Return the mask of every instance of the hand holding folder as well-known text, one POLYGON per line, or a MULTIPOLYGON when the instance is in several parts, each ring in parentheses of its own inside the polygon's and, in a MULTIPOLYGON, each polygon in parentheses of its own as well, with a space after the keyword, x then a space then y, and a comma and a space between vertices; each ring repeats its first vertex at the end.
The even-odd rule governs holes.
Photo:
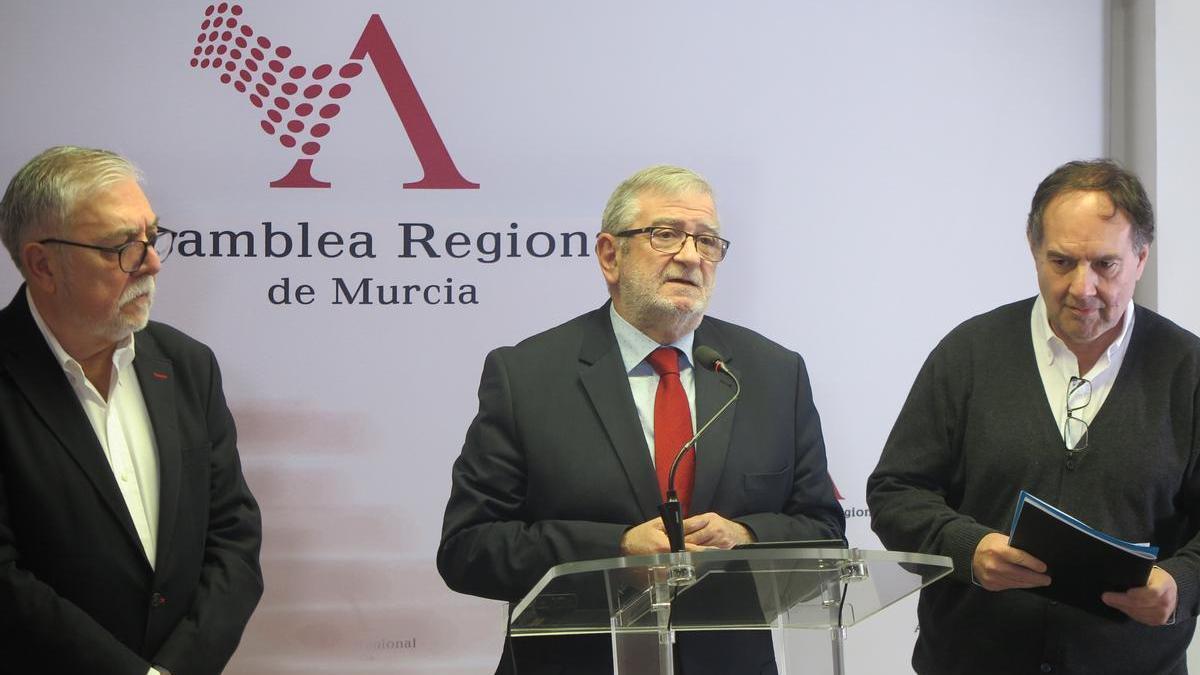
POLYGON ((1101 596, 1106 592, 1123 592, 1133 588, 1146 586, 1158 553, 1158 547, 1127 542, 1095 529, 1029 493, 1021 491, 1010 530, 1010 544, 1035 556, 1047 564, 1047 573, 1052 579, 1050 585, 1028 590, 1097 614, 1123 621, 1127 615, 1103 602, 1101 596))

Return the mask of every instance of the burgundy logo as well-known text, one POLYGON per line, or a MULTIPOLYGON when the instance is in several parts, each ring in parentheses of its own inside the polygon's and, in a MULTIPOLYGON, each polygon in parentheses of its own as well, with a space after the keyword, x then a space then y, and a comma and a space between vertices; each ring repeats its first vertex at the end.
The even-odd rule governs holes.
POLYGON ((224 2, 207 7, 190 63, 191 67, 217 72, 220 81, 246 96, 250 104, 263 115, 260 124, 262 130, 299 155, 288 172, 269 186, 279 188, 329 188, 332 184, 313 177, 313 163, 353 87, 351 82, 364 72, 363 60, 369 58, 388 95, 424 171, 422 179, 402 184, 404 188, 433 189, 475 189, 480 186, 464 178, 451 158, 392 39, 378 14, 372 15, 347 61, 338 67, 326 63, 311 67, 297 63, 289 46, 276 43, 242 21, 243 7, 238 4, 224 2))

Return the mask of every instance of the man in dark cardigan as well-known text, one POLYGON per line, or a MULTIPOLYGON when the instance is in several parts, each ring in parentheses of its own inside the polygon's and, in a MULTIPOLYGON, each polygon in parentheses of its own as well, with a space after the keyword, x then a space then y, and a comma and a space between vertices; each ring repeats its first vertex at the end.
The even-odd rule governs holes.
POLYGON ((1138 178, 1109 161, 1068 162, 1040 183, 1032 202, 1026 231, 1037 271, 1040 294, 967 320, 942 340, 921 369, 866 488, 873 528, 888 548, 947 555, 955 562, 953 577, 922 590, 919 606, 920 629, 912 660, 917 673, 1186 673, 1185 650, 1193 634, 1200 587, 1200 338, 1131 300, 1155 235, 1152 206, 1138 178), (1025 590, 1052 583, 1044 562, 1010 545, 1007 533, 1018 494, 1023 488, 1092 526, 1127 541, 1150 542, 1160 547, 1159 561, 1144 586, 1099 597, 1117 619, 1063 604, 1025 590))

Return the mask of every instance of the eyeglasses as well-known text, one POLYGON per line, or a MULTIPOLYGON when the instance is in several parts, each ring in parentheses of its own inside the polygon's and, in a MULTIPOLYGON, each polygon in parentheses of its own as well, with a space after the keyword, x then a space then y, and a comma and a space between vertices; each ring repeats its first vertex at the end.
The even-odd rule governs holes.
POLYGON ((1064 422, 1064 439, 1068 453, 1069 464, 1074 464, 1080 454, 1088 448, 1089 436, 1089 425, 1075 413, 1088 406, 1090 402, 1092 390, 1090 380, 1072 376, 1068 385, 1066 400, 1066 418, 1064 422))
POLYGON ((698 253, 702 258, 712 262, 721 262, 726 254, 730 245, 729 241, 712 234, 692 234, 675 228, 663 226, 648 227, 621 231, 614 235, 618 237, 630 237, 641 234, 649 234, 649 240, 652 248, 657 251, 665 253, 674 254, 682 250, 687 238, 692 238, 698 253))
POLYGON ((119 265, 122 271, 132 274, 138 271, 144 263, 150 248, 153 247, 160 261, 165 261, 172 251, 175 232, 166 228, 159 227, 156 231, 149 234, 146 240, 136 240, 114 247, 107 247, 60 239, 50 238, 41 240, 37 243, 44 244, 53 243, 74 246, 96 250, 103 252, 117 254, 119 265))

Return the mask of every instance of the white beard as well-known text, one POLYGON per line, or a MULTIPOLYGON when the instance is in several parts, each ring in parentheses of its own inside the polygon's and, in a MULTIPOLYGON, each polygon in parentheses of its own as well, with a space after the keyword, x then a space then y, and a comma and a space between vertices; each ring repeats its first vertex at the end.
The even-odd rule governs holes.
POLYGON ((94 331, 97 336, 116 342, 123 340, 130 335, 145 328, 147 324, 156 288, 155 277, 151 276, 143 276, 131 284, 123 293, 112 316, 102 324, 94 327, 94 331), (126 306, 145 294, 144 308, 138 309, 132 316, 127 314, 124 310, 126 306))

